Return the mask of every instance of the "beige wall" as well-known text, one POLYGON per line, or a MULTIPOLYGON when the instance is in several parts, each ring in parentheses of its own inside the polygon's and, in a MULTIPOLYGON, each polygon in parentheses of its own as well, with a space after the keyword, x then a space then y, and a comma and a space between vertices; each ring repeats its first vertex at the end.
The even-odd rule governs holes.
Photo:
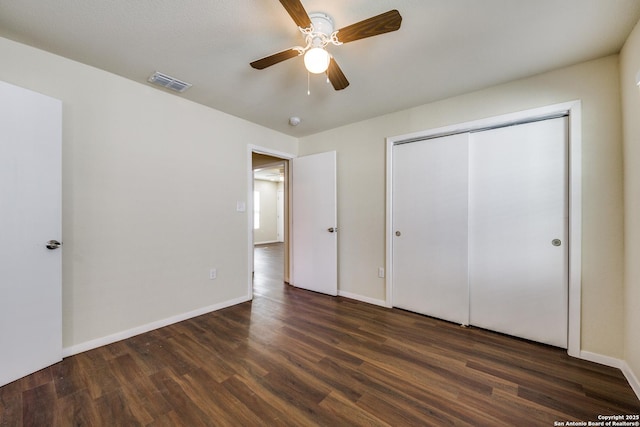
POLYGON ((248 297, 248 214, 236 212, 236 201, 248 202, 248 143, 255 144, 283 152, 296 153, 298 143, 295 139, 147 86, 60 57, 0 38, 0 79, 63 100, 63 339, 65 348, 77 345, 184 313, 248 297), (208 273, 213 266, 219 270, 216 281, 209 280, 208 273))
POLYGON ((269 242, 277 241, 277 199, 278 183, 269 181, 259 180, 254 180, 254 191, 260 192, 260 228, 254 231, 254 243, 269 242))
POLYGON ((385 266, 385 138, 580 98, 583 103, 583 221, 582 350, 627 360, 635 372, 640 372, 639 316, 640 292, 640 224, 639 173, 632 166, 640 160, 639 91, 627 82, 640 67, 640 35, 636 27, 621 56, 622 68, 616 55, 373 119, 301 139, 299 143, 292 138, 169 94, 60 57, 0 38, 0 79, 63 100, 63 259, 64 343, 66 348, 193 310, 246 297, 248 277, 247 254, 248 229, 247 214, 235 212, 236 201, 248 201, 247 144, 255 144, 282 152, 306 154, 331 150, 338 151, 339 290, 382 302, 385 297, 384 279, 377 278, 377 268, 385 266), (623 234, 621 86, 625 115, 627 262, 626 289, 623 285, 623 234), (218 279, 210 282, 207 270, 218 267, 218 279))
POLYGON ((340 291, 382 301, 385 297, 385 282, 377 277, 377 268, 385 265, 385 138, 552 104, 581 99, 583 116, 583 217, 582 350, 618 358, 623 357, 623 263, 622 140, 621 134, 618 55, 605 58, 539 75, 339 128, 300 139, 300 155, 332 150, 337 150, 338 163, 339 287, 340 291))
MULTIPOLYGON (((635 85, 636 74, 640 71, 640 22, 635 28, 626 43, 621 53, 621 87, 623 111, 624 152, 625 212, 625 330, 624 336, 625 350, 625 360, 637 378, 640 378, 640 203, 640 88, 635 85)), ((640 395, 640 390, 635 391, 640 395)))

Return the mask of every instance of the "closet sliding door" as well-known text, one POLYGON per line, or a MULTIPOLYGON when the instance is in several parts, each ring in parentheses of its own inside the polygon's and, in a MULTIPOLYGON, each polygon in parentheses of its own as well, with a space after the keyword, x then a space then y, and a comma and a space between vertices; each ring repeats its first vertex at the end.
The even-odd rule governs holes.
POLYGON ((469 150, 469 263, 470 323, 476 326, 557 346, 567 348, 568 303, 568 273, 567 132, 568 119, 563 117, 474 133, 470 135, 469 150))
POLYGON ((468 324, 467 238, 468 168, 468 133, 397 145, 393 147, 393 283, 393 306, 440 318, 461 324, 468 324))
POLYGON ((568 346, 568 117, 562 117, 397 145, 393 147, 392 203, 393 233, 393 306, 462 324, 468 324, 564 348, 568 346))

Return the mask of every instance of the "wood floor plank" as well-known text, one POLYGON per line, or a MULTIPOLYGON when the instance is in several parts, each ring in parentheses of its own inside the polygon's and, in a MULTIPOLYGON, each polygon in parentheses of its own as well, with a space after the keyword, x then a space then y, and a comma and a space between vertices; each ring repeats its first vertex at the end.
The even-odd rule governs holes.
POLYGON ((290 412, 280 410, 277 406, 272 405, 268 400, 263 399, 256 391, 259 389, 249 386, 239 379, 239 377, 233 376, 224 381, 223 385, 231 393, 246 407, 246 410, 251 412, 266 424, 276 426, 295 426, 297 422, 290 412))
MULTIPOLYGON (((460 405, 458 400, 459 390, 454 394, 447 392, 431 385, 427 386, 419 384, 408 377, 404 380, 400 379, 395 372, 375 366, 364 364, 362 372, 370 378, 388 387, 405 400, 413 405, 427 409, 432 416, 437 418, 444 424, 444 420, 456 424, 462 423, 471 425, 476 424, 496 424, 496 419, 488 415, 483 411, 478 411, 466 406, 460 405)), ((469 393, 478 394, 470 389, 469 393)))
POLYGON ((159 415, 172 411, 172 406, 165 400, 163 395, 157 389, 149 377, 137 377, 130 380, 121 387, 124 397, 131 403, 130 408, 135 418, 139 420, 144 424, 150 423, 159 415))
POLYGON ((171 406, 183 425, 198 426, 205 426, 209 425, 209 418, 203 408, 200 408, 197 404, 198 396, 188 396, 179 383, 179 376, 173 373, 171 369, 166 369, 156 373, 151 376, 152 380, 163 397, 171 406))
POLYGON ((405 402, 392 395, 382 395, 372 392, 364 395, 358 402, 358 406, 368 413, 380 419, 389 424, 396 426, 410 426, 429 425, 433 426, 448 425, 453 425, 452 421, 440 417, 440 414, 432 413, 426 408, 418 408, 407 405, 405 402))
POLYGON ((23 425, 23 421, 22 417, 23 413, 23 407, 22 392, 20 391, 20 380, 19 380, 0 388, 0 427, 18 426, 23 425))
POLYGON ((28 390, 22 392, 22 402, 23 400, 22 415, 23 425, 28 426, 51 426, 55 424, 57 403, 57 398, 53 381, 28 390))
POLYGON ((253 402, 261 401, 262 403, 257 406, 251 405, 250 409, 254 410, 262 419, 271 420, 277 425, 296 426, 302 426, 321 425, 314 416, 319 408, 313 407, 306 408, 291 403, 289 394, 284 396, 277 393, 273 393, 273 387, 261 378, 254 378, 238 376, 225 381, 225 385, 230 387, 229 382, 233 381, 233 386, 243 394, 237 394, 238 399, 243 395, 247 397, 253 396, 253 402), (269 410, 260 413, 265 408, 273 408, 274 412, 269 410))
POLYGON ((23 391, 31 389, 47 383, 51 382, 53 378, 53 367, 48 367, 43 369, 21 379, 17 382, 21 385, 20 386, 23 391))
POLYGON ((314 337, 312 332, 307 330, 301 331, 291 326, 284 326, 280 331, 281 333, 314 347, 319 350, 325 355, 341 361, 346 364, 357 366, 363 363, 363 359, 353 355, 321 340, 314 337))
POLYGON ((296 355, 290 354, 287 360, 292 364, 296 365, 302 370, 307 372, 309 376, 313 377, 314 381, 324 385, 328 393, 337 393, 342 395, 347 399, 354 402, 358 400, 362 395, 362 389, 359 383, 353 381, 341 365, 332 361, 330 357, 325 358, 316 363, 312 363, 307 360, 296 355))
POLYGON ((119 389, 103 395, 96 400, 96 406, 100 419, 100 424, 112 423, 120 425, 125 425, 135 427, 143 425, 142 422, 135 417, 130 408, 134 402, 127 401, 126 397, 121 389, 119 389), (113 423, 115 419, 117 422, 113 423))
POLYGON ((55 386, 57 397, 60 398, 86 388, 86 384, 84 381, 79 364, 79 358, 66 358, 61 362, 51 367, 53 379, 55 386))
POLYGON ((85 385, 91 397, 96 399, 105 394, 115 391, 121 386, 112 373, 109 363, 105 358, 105 347, 100 348, 85 352, 74 357, 77 359, 77 369, 79 369, 82 377, 82 381, 85 385))
POLYGON ((200 408, 202 408, 212 425, 240 425, 244 426, 253 425, 259 425, 261 422, 260 418, 246 408, 241 401, 234 396, 224 385, 219 383, 209 376, 206 370, 202 369, 179 378, 179 383, 186 395, 191 396, 191 400, 200 408))
MULTIPOLYGON (((401 310, 384 308, 340 297, 332 297, 294 288, 282 282, 282 272, 269 266, 264 272, 256 268, 253 300, 82 353, 0 388, 0 427, 39 426, 265 426, 327 426, 502 425, 551 426, 556 421, 597 421, 598 414, 639 414, 640 402, 620 370, 567 356, 564 350, 476 328, 468 328, 401 310)), ((266 250, 270 259, 282 258, 282 245, 266 245, 256 249, 256 266, 267 265, 259 251, 266 250)))
POLYGON ((458 401, 462 407, 482 412, 498 421, 494 425, 516 426, 518 425, 543 426, 548 426, 553 425, 555 421, 563 420, 563 413, 545 410, 539 410, 536 405, 528 405, 518 400, 516 394, 502 390, 495 390, 492 396, 476 395, 466 391, 462 391, 458 397, 458 401))
POLYGON ((351 401, 344 398, 341 394, 332 392, 320 403, 321 407, 326 410, 335 421, 335 425, 381 427, 390 427, 391 425, 383 421, 355 404, 351 401))
POLYGON ((66 395, 58 400, 56 412, 57 412, 57 424, 61 426, 86 426, 99 425, 103 422, 95 401, 87 390, 81 390, 74 393, 66 395))

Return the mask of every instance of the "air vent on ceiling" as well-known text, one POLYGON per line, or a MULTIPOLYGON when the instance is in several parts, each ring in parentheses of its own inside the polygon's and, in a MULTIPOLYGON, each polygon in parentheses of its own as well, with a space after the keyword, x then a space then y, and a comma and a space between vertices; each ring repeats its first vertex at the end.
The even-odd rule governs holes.
POLYGON ((152 83, 181 93, 183 92, 193 85, 182 81, 172 77, 156 71, 147 80, 152 83))

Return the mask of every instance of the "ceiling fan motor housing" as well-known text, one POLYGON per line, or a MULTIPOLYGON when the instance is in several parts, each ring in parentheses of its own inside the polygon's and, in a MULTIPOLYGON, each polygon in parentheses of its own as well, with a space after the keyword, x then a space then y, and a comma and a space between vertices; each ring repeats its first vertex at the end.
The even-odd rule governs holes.
POLYGON ((328 14, 321 12, 316 12, 308 14, 312 23, 313 29, 309 34, 311 37, 311 47, 325 47, 331 40, 332 35, 334 32, 334 23, 332 18, 328 14))
POLYGON ((316 12, 308 14, 313 25, 314 32, 318 33, 322 33, 329 38, 334 31, 334 23, 332 18, 327 14, 323 12, 316 12))

